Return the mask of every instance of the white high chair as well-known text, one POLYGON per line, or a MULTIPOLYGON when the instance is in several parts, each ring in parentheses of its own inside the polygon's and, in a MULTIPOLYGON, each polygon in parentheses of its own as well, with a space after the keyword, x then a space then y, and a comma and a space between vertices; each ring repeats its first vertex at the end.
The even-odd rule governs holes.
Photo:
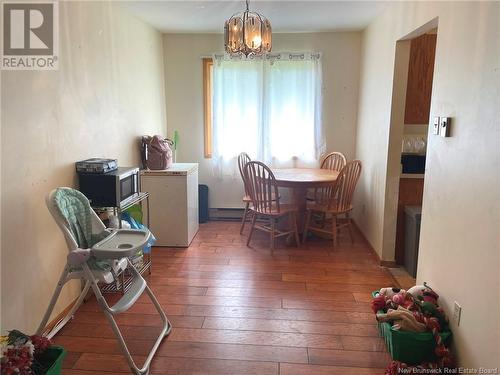
MULTIPOLYGON (((94 249, 81 249, 72 233, 67 221, 58 208, 54 198, 57 188, 46 197, 47 207, 64 235, 69 251, 66 265, 61 275, 47 310, 37 331, 38 336, 43 333, 62 289, 66 282, 73 279, 81 279, 85 282, 83 289, 75 303, 66 316, 59 321, 45 336, 51 338, 71 319, 84 300, 91 287, 97 299, 98 304, 108 320, 119 343, 122 351, 127 360, 132 373, 140 375, 148 374, 151 361, 163 338, 169 334, 172 327, 165 313, 145 280, 132 264, 128 258, 124 256, 120 246, 114 251, 107 250, 99 254, 100 250, 94 249), (119 328, 114 318, 115 315, 125 312, 137 301, 145 290, 159 314, 163 323, 162 329, 149 354, 146 359, 142 368, 137 367, 130 353, 119 328), (127 267, 134 277, 129 289, 113 306, 109 306, 98 286, 98 282, 109 284, 114 281, 127 267), (90 268, 87 262, 92 255, 98 258, 105 258, 110 264, 111 270, 107 271, 90 268)), ((92 217, 92 233, 97 234, 107 230, 112 235, 113 230, 107 229, 94 211, 90 210, 92 217)), ((149 232, 143 232, 149 238, 149 232)), ((83 196, 88 205, 88 200, 83 196)))

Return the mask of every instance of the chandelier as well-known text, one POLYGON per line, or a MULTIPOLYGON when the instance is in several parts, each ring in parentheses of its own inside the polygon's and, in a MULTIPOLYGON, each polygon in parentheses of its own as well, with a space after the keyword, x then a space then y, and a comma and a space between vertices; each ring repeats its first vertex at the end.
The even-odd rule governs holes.
POLYGON ((225 51, 232 55, 239 54, 243 54, 248 57, 250 55, 261 55, 271 51, 272 44, 271 25, 269 21, 263 16, 257 13, 249 11, 249 1, 246 0, 246 10, 236 14, 226 21, 224 29, 225 35, 225 51))

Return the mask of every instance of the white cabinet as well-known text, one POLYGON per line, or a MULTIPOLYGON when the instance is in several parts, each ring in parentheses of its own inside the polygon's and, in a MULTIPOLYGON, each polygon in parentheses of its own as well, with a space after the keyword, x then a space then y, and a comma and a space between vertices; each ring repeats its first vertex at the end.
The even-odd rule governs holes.
POLYGON ((141 170, 141 190, 150 194, 150 229, 157 240, 154 246, 188 247, 199 229, 198 212, 198 163, 175 163, 167 170, 141 170))

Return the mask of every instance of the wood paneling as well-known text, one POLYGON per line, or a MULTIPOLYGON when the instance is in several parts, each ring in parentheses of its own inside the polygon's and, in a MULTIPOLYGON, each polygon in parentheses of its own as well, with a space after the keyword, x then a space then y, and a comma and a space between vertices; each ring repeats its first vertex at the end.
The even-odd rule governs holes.
POLYGON ((80 357, 82 353, 68 352, 67 352, 64 359, 63 366, 64 369, 71 369, 75 365, 77 361, 80 357))
POLYGON ((341 337, 341 341, 343 349, 351 351, 368 351, 385 352, 385 344, 383 338, 366 337, 344 336, 346 337, 341 337))
POLYGON ((342 312, 318 310, 300 309, 269 309, 257 308, 235 307, 192 306, 187 306, 186 314, 192 316, 232 317, 243 318, 266 319, 279 319, 305 321, 335 322, 358 323, 372 324, 374 318, 372 313, 356 312, 342 312))
POLYGON ((304 365, 288 363, 280 364, 280 375, 378 375, 382 374, 381 369, 373 368, 348 367, 332 366, 308 365, 304 365))
MULTIPOLYGON (((232 375, 236 374, 243 375, 278 375, 278 363, 258 361, 247 361, 185 358, 165 357, 157 356, 152 363, 150 371, 151 374, 173 375, 188 374, 219 375, 232 375)), ((85 353, 78 361, 75 366, 75 370, 86 370, 85 374, 114 374, 116 375, 121 373, 130 374, 127 363, 122 356, 85 353)), ((142 357, 135 357, 139 363, 145 359, 142 357)), ((79 373, 68 372, 68 374, 75 374, 79 375, 79 373)))
MULTIPOLYGON (((332 253, 330 240, 312 239, 307 248, 280 247, 271 253, 266 236, 261 236, 262 244, 250 249, 235 242, 239 237, 239 223, 210 222, 202 225, 192 247, 185 249, 153 248, 154 266, 149 283, 173 324, 172 333, 161 345, 152 363, 151 374, 229 374, 288 374, 380 374, 389 361, 383 342, 378 336, 375 318, 369 308, 370 292, 390 282, 385 270, 377 265, 376 258, 358 236, 352 246, 346 237, 332 253), (223 240, 215 247, 201 245, 206 239, 223 240)), ((129 374, 128 368, 111 328, 92 297, 79 310, 72 321, 65 326, 55 338, 55 342, 66 347, 69 353, 64 364, 63 374, 76 375, 106 374, 110 375, 129 374)), ((116 317, 134 358, 141 364, 162 325, 148 298, 141 297, 131 310, 116 317)), ((119 296, 106 296, 111 304, 119 296)))
MULTIPOLYGON (((274 289, 226 288, 208 288, 206 295, 213 295, 231 297, 268 297, 279 296, 282 298, 284 295, 282 290, 274 289)), ((332 301, 354 301, 354 294, 348 291, 336 292, 319 292, 304 290, 289 290, 286 294, 289 298, 304 299, 312 299, 332 301)))
POLYGON ((204 154, 205 158, 211 158, 212 154, 212 80, 213 62, 212 58, 202 58, 203 86, 203 92, 204 114, 204 154))
POLYGON ((390 356, 386 353, 367 351, 330 350, 320 349, 309 349, 309 362, 312 364, 328 365, 354 367, 373 367, 378 368, 386 366, 390 360, 390 356))
POLYGON ((259 319, 237 318, 228 318, 206 317, 202 328, 217 329, 250 330, 255 331, 280 332, 311 333, 326 334, 344 336, 362 336, 379 337, 378 329, 374 325, 345 323, 332 323, 288 320, 275 320, 259 319))
POLYGON ((400 180, 398 204, 397 221, 395 249, 396 264, 403 264, 404 262, 405 230, 405 221, 404 206, 421 206, 423 198, 424 179, 402 178, 400 180))
POLYGON ((74 300, 67 306, 48 323, 45 327, 42 334, 46 335, 66 316, 67 316, 71 309, 72 309, 78 298, 74 300))
POLYGON ((253 361, 282 362, 308 363, 307 348, 297 348, 278 346, 259 346, 255 345, 235 344, 206 343, 194 342, 172 342, 167 345, 162 346, 158 355, 163 356, 176 357, 214 359, 237 360, 253 361))
POLYGON ((283 307, 286 308, 305 309, 316 310, 320 310, 343 311, 370 312, 371 310, 370 304, 366 303, 351 302, 337 301, 324 301, 297 299, 283 299, 283 307))
POLYGON ((425 34, 412 40, 411 41, 407 87, 405 113, 405 124, 428 124, 431 98, 435 55, 436 42, 437 34, 425 34))
POLYGON ((202 342, 223 343, 257 345, 263 344, 273 346, 285 346, 307 348, 307 347, 341 349, 342 345, 339 337, 331 335, 319 334, 310 334, 283 332, 253 331, 220 330, 204 329, 196 329, 178 328, 169 336, 169 341, 202 342))

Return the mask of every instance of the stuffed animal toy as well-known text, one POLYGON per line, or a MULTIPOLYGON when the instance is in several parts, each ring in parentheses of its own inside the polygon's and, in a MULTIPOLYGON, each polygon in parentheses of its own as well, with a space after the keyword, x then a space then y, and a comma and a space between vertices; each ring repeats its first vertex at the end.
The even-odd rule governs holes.
POLYGON ((414 300, 414 307, 419 311, 426 317, 430 318, 433 317, 437 319, 442 330, 448 327, 448 320, 444 312, 438 305, 438 300, 439 296, 425 281, 422 289, 422 286, 417 286, 410 288, 408 294, 409 292, 413 297, 413 293, 417 293, 417 296, 414 300), (410 293, 410 291, 414 288, 416 289, 410 293))
POLYGON ((406 297, 406 293, 407 292, 403 291, 399 293, 394 295, 392 298, 392 300, 395 304, 399 305, 403 305, 405 301, 406 297))
POLYGON ((390 308, 397 309, 397 306, 405 304, 406 298, 406 294, 407 294, 406 290, 398 288, 386 287, 388 288, 383 288, 379 290, 378 296, 383 296, 386 302, 386 306, 390 308))
POLYGON ((411 295, 414 299, 419 299, 419 297, 423 296, 423 292, 427 289, 427 286, 423 285, 417 285, 407 290, 407 293, 411 295))
POLYGON ((427 328, 425 324, 417 321, 417 320, 411 311, 408 310, 401 306, 398 306, 397 310, 389 309, 387 313, 383 314, 380 313, 376 315, 376 319, 380 322, 393 321, 393 328, 403 331, 414 332, 420 333, 421 332, 425 332, 427 328))
POLYGON ((409 289, 408 289, 407 293, 411 295, 415 300, 420 301, 424 301, 434 303, 432 304, 437 305, 437 301, 439 297, 439 295, 425 282, 424 281, 423 285, 417 285, 409 289))
POLYGON ((432 317, 437 319, 439 323, 440 327, 445 328, 448 326, 448 320, 442 309, 437 306, 431 302, 422 302, 421 305, 421 310, 424 316, 427 317, 431 318, 432 317))
POLYGON ((392 287, 388 287, 384 288, 381 288, 379 291, 378 295, 380 295, 386 297, 391 298, 395 295, 399 294, 402 290, 403 289, 392 287))
POLYGON ((386 374, 395 375, 403 372, 408 373, 412 373, 421 372, 426 369, 433 369, 454 368, 454 362, 451 353, 442 340, 440 332, 448 329, 448 320, 443 310, 439 307, 438 302, 439 295, 429 286, 424 282, 423 285, 418 285, 413 287, 406 291, 396 288, 382 288, 377 296, 372 303, 372 307, 375 312, 375 305, 378 311, 383 299, 385 302, 385 308, 389 308, 387 314, 379 314, 378 312, 376 317, 378 321, 393 321, 393 326, 397 329, 413 332, 421 332, 430 331, 434 337, 436 344, 435 352, 438 359, 434 362, 426 362, 416 366, 410 366, 404 363, 397 361, 392 361, 386 369, 386 374))
POLYGON ((386 304, 385 297, 381 295, 377 295, 377 296, 373 298, 371 306, 373 311, 375 314, 380 310, 384 310, 386 306, 386 304))
POLYGON ((432 303, 432 304, 437 306, 437 301, 439 297, 440 296, 431 289, 429 288, 425 290, 424 289, 422 296, 423 301, 426 302, 432 303))

